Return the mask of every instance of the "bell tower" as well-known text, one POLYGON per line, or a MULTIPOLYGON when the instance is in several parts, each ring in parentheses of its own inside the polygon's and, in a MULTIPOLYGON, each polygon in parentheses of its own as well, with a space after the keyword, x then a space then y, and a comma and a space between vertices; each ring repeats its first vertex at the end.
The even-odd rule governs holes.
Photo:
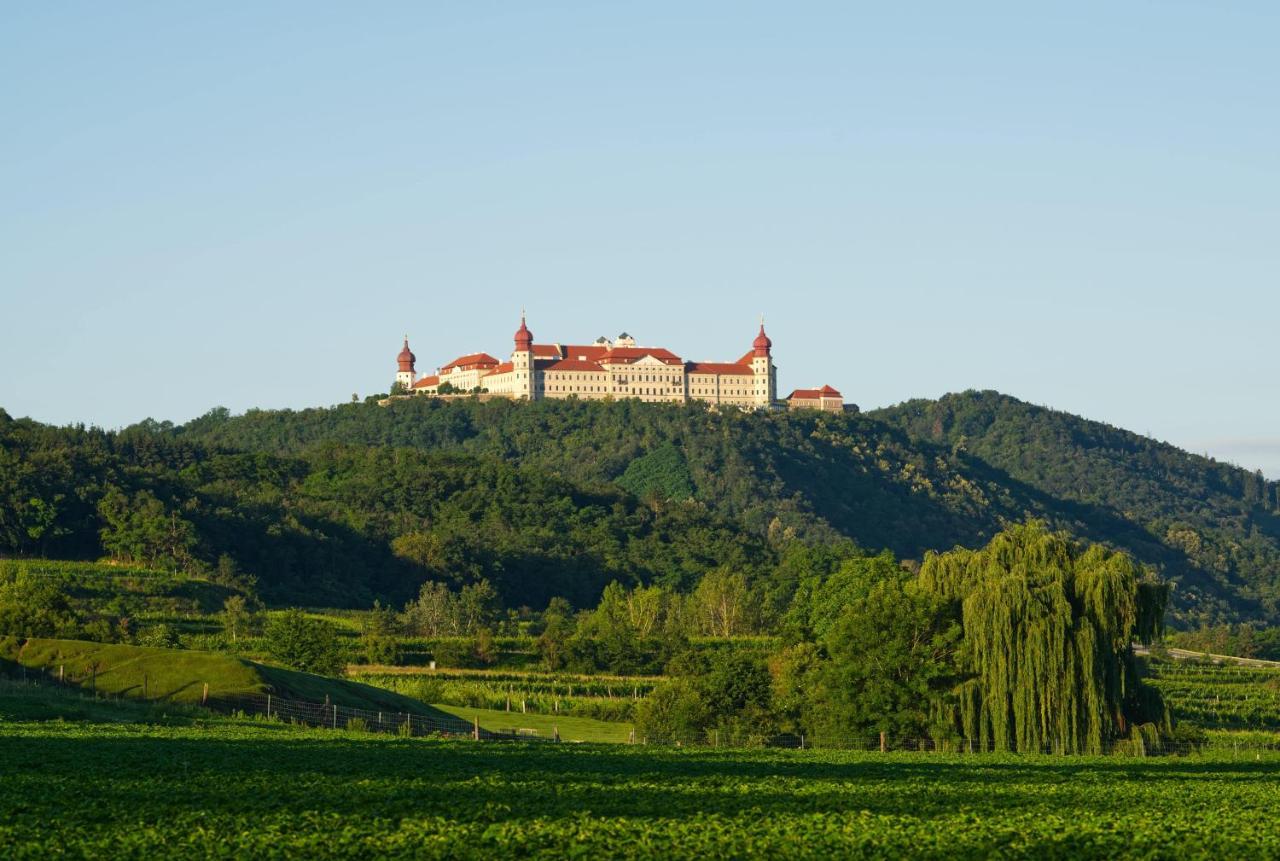
POLYGON ((753 342, 753 350, 751 364, 754 375, 752 401, 757 408, 769 408, 776 400, 776 368, 773 363, 771 353, 772 342, 765 332, 763 315, 761 315, 760 326, 758 334, 753 342))
POLYGON ((416 356, 410 349, 406 333, 403 346, 397 358, 398 366, 396 381, 408 394, 411 390, 416 380, 416 372, 415 368, 416 356))
POLYGON ((515 397, 530 400, 534 399, 536 370, 533 355, 533 335, 526 325, 525 314, 522 309, 520 328, 515 332, 512 360, 514 380, 513 391, 515 397))

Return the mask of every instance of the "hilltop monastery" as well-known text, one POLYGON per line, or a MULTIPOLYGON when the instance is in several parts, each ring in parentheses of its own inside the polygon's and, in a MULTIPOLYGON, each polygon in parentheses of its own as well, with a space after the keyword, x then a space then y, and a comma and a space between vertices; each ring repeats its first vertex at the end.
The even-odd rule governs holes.
POLYGON ((844 410, 840 393, 829 386, 796 391, 784 402, 778 402, 771 342, 762 323, 749 351, 733 362, 688 362, 665 348, 640 346, 626 333, 611 341, 602 337, 587 345, 536 342, 522 315, 508 362, 482 352, 457 357, 433 375, 418 377, 407 336, 398 357, 397 390, 403 394, 433 396, 474 393, 528 400, 549 398, 612 399, 630 398, 651 402, 701 401, 746 409, 791 408, 814 408, 832 411, 844 410))

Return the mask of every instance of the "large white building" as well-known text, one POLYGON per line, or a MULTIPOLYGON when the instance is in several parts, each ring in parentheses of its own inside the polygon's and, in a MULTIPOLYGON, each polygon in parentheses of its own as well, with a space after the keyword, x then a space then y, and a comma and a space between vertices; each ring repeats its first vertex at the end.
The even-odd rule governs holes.
POLYGON ((767 408, 777 404, 776 380, 777 370, 772 357, 772 344, 762 323, 749 351, 734 362, 688 362, 665 348, 640 346, 626 333, 611 341, 602 337, 590 344, 536 343, 522 315, 508 362, 486 353, 469 354, 454 359, 433 375, 418 377, 407 337, 398 358, 397 388, 401 393, 431 396, 479 392, 494 396, 528 400, 548 398, 611 399, 629 398, 652 402, 681 402, 693 400, 752 409, 767 408))

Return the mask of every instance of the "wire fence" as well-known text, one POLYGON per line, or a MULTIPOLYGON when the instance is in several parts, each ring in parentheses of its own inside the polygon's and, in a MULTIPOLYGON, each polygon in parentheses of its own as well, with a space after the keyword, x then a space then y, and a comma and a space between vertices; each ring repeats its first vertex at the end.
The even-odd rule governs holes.
MULTIPOLYGON (((777 748, 895 753, 1071 755, 1076 753, 1128 756, 1211 754, 1239 759, 1261 759, 1263 753, 1280 754, 1280 732, 1207 733, 1197 738, 1161 738, 1156 733, 1133 732, 1126 738, 1105 740, 1096 750, 1077 750, 1053 743, 1035 749, 1009 744, 996 744, 992 739, 940 738, 894 735, 890 733, 863 735, 776 733, 717 728, 690 733, 676 733, 651 736, 631 731, 627 744, 676 748, 777 748)), ((260 718, 314 728, 392 734, 404 737, 435 737, 484 741, 560 742, 559 728, 553 727, 550 735, 533 728, 496 731, 481 727, 477 717, 469 721, 438 710, 433 714, 351 707, 330 701, 309 701, 255 693, 210 693, 205 684, 201 702, 190 707, 229 715, 260 718)), ((137 701, 144 694, 100 691, 96 686, 96 674, 66 673, 64 666, 39 668, 11 665, 0 667, 0 675, 25 682, 62 687, 93 697, 137 701)))
POLYGON ((547 737, 532 729, 498 732, 480 727, 478 719, 470 721, 441 712, 429 715, 405 711, 377 710, 351 707, 329 701, 319 702, 283 698, 270 694, 216 696, 206 703, 207 707, 226 714, 260 717, 308 727, 394 734, 405 737, 423 737, 470 738, 478 741, 517 740, 541 741, 558 739, 547 737))

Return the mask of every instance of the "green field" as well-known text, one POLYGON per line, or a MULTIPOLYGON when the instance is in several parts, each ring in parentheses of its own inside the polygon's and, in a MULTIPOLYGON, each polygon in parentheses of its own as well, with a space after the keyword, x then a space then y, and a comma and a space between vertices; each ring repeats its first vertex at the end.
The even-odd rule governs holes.
POLYGON ((779 751, 674 750, 632 746, 477 743, 306 729, 270 722, 151 715, 140 704, 108 705, 87 700, 75 723, 44 719, 66 709, 47 689, 3 684, 0 689, 0 838, 7 858, 86 857, 136 858, 243 857, 638 857, 711 858, 736 857, 1081 857, 1204 858, 1276 856, 1280 849, 1274 818, 1280 811, 1280 754, 1261 753, 1237 760, 1211 756, 1156 759, 1015 757, 779 751))
POLYGON ((1160 690, 1177 720, 1191 722, 1203 727, 1239 730, 1280 730, 1280 668, 1242 666, 1230 663, 1218 664, 1194 660, 1149 660, 1145 662, 1148 683, 1160 690))
POLYGON ((538 738, 552 739, 557 728, 562 741, 614 743, 627 743, 631 732, 631 725, 627 723, 606 721, 563 715, 535 714, 440 704, 435 704, 435 708, 461 718, 468 722, 478 719, 481 728, 492 732, 503 733, 513 732, 519 735, 532 735, 538 738))

